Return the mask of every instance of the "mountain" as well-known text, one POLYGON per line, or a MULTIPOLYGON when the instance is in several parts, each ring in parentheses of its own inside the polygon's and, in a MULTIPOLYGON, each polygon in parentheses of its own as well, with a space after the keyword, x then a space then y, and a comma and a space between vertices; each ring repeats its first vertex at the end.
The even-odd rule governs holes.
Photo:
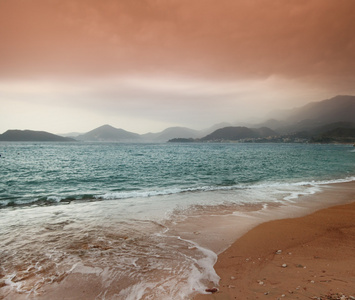
POLYGON ((290 124, 285 121, 277 120, 273 118, 272 119, 268 119, 268 120, 253 126, 252 127, 260 128, 261 127, 266 127, 276 131, 278 131, 278 129, 283 128, 289 125, 290 124))
POLYGON ((205 136, 217 130, 222 128, 234 126, 231 124, 226 122, 222 122, 214 125, 210 127, 199 131, 200 138, 205 136))
POLYGON ((183 138, 187 139, 192 138, 198 138, 202 136, 199 132, 199 131, 184 127, 170 127, 158 133, 149 133, 141 135, 142 139, 147 142, 166 142, 172 139, 177 138, 183 138))
POLYGON ((355 123, 351 122, 337 122, 328 124, 318 127, 314 128, 309 131, 311 135, 323 134, 340 128, 344 128, 345 129, 350 128, 354 129, 355 127, 355 123))
POLYGON ((184 127, 170 127, 158 133, 149 133, 141 135, 145 142, 166 142, 174 139, 175 141, 180 140, 185 140, 198 139, 203 137, 213 132, 218 129, 229 126, 231 125, 228 123, 224 122, 222 123, 216 124, 206 129, 196 130, 184 127))
POLYGON ((142 137, 138 134, 126 131, 122 129, 118 129, 113 127, 109 125, 104 125, 102 126, 97 128, 84 134, 77 136, 76 139, 82 141, 89 141, 112 142, 140 142, 142 137))
MULTIPOLYGON (((355 126, 355 96, 341 95, 329 99, 310 103, 304 106, 289 110, 279 111, 277 116, 257 125, 237 124, 240 126, 232 126, 228 123, 221 123, 203 130, 196 130, 184 127, 171 127, 157 133, 149 133, 141 135, 116 128, 106 124, 87 133, 76 136, 75 139, 82 141, 124 142, 126 143, 135 142, 166 142, 172 140, 179 142, 206 141, 240 140, 247 139, 257 139, 257 142, 275 142, 286 141, 305 142, 309 141, 326 142, 345 142, 354 140, 353 133, 355 126)), ((0 135, 0 141, 74 141, 74 139, 57 135, 42 131, 18 130, 10 130, 0 135)))
POLYGON ((317 136, 313 136, 310 140, 311 142, 316 143, 349 143, 353 144, 355 140, 355 128, 337 128, 323 133, 317 136))
POLYGON ((68 133, 64 133, 56 134, 63 137, 70 137, 75 139, 76 137, 83 134, 81 131, 81 133, 77 132, 72 132, 68 133))
POLYGON ((354 143, 355 139, 355 123, 349 122, 336 122, 319 127, 312 130, 308 134, 311 142, 324 143, 354 143))
POLYGON ((340 95, 323 101, 310 103, 302 107, 292 110, 290 115, 287 118, 289 122, 297 122, 306 120, 310 120, 314 123, 324 124, 342 121, 343 122, 355 122, 355 96, 344 96, 340 95))
POLYGON ((279 111, 276 113, 279 117, 275 118, 280 122, 279 126, 274 127, 273 129, 283 133, 287 133, 308 130, 328 124, 339 122, 355 122, 355 96, 343 95, 338 95, 338 96, 318 102, 313 102, 301 107, 296 108, 289 110, 279 111), (283 126, 281 122, 285 122, 283 126))
POLYGON ((206 136, 200 139, 203 141, 209 141, 234 140, 250 139, 263 138, 278 135, 277 133, 269 128, 264 127, 260 128, 237 127, 226 127, 217 130, 206 136))
POLYGON ((278 135, 278 133, 271 129, 267 127, 263 127, 259 128, 252 128, 252 130, 256 132, 258 135, 259 133, 259 137, 263 138, 267 137, 274 136, 278 135))
POLYGON ((26 141, 47 142, 51 141, 60 142, 70 142, 75 141, 75 140, 71 138, 63 137, 50 133, 43 131, 21 130, 9 130, 4 133, 0 135, 0 141, 26 141))

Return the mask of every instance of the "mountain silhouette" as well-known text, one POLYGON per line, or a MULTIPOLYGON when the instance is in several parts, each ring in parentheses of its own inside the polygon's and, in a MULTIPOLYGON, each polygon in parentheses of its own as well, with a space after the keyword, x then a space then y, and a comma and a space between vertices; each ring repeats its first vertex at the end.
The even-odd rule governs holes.
POLYGON ((229 127, 221 128, 202 138, 201 141, 213 141, 228 140, 232 141, 244 139, 255 138, 260 138, 277 135, 278 134, 269 128, 265 127, 259 128, 238 127, 233 127, 229 127))
POLYGON ((138 134, 126 131, 122 129, 118 129, 113 127, 109 125, 103 125, 84 134, 77 136, 76 139, 82 141, 89 141, 112 142, 140 142, 142 137, 138 134))
POLYGON ((21 130, 7 130, 6 132, 0 135, 0 141, 35 141, 42 142, 53 141, 62 142, 75 141, 74 139, 66 137, 59 136, 48 132, 43 131, 21 130))

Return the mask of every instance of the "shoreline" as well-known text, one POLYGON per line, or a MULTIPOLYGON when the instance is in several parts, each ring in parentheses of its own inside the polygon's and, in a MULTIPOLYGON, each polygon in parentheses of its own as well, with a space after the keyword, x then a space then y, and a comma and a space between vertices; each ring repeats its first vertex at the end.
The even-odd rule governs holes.
POLYGON ((302 216, 286 216, 286 219, 276 218, 262 223, 253 228, 239 238, 228 248, 218 255, 218 259, 214 267, 221 279, 217 288, 218 292, 206 294, 199 294, 192 298, 198 300, 261 299, 355 299, 355 281, 355 220, 355 182, 331 185, 331 189, 306 197, 324 197, 326 201, 323 207, 315 207, 302 216), (332 198, 336 197, 336 204, 332 198))
MULTIPOLYGON (((249 288, 254 281, 246 282, 250 274, 240 275, 244 278, 241 282, 238 274, 231 274, 224 278, 216 265, 216 271, 221 278, 220 285, 220 292, 210 295, 196 296, 197 292, 203 292, 207 287, 212 288, 218 283, 218 278, 213 267, 215 261, 233 248, 233 244, 241 240, 256 228, 278 220, 282 222, 295 219, 284 219, 299 217, 311 214, 321 209, 355 201, 355 182, 324 185, 320 189, 311 185, 295 191, 283 202, 268 202, 258 201, 254 203, 225 206, 222 201, 236 195, 225 192, 212 192, 207 195, 212 198, 219 197, 221 206, 195 206, 187 214, 183 208, 181 216, 177 210, 177 218, 167 220, 162 227, 153 220, 145 225, 157 226, 158 236, 167 239, 168 243, 184 240, 188 243, 181 244, 179 249, 189 257, 199 260, 200 251, 196 251, 199 247, 214 254, 203 259, 201 264, 195 260, 195 267, 200 268, 198 274, 193 273, 186 281, 175 274, 170 277, 176 298, 170 299, 192 299, 195 295, 197 299, 235 299, 234 297, 223 293, 223 284, 229 292, 236 289, 239 283, 249 288), (227 282, 233 276, 233 282, 227 282), (203 272, 204 277, 199 281, 203 272)), ((139 294, 130 287, 144 289, 141 285, 145 280, 138 281, 132 285, 128 276, 116 266, 116 258, 120 256, 121 244, 132 243, 133 250, 138 251, 141 244, 134 242, 138 236, 120 235, 119 229, 123 223, 116 223, 117 213, 121 211, 121 202, 93 203, 88 205, 44 207, 40 209, 42 237, 52 243, 54 238, 59 240, 55 245, 73 254, 62 262, 73 266, 62 274, 50 267, 50 263, 56 256, 48 260, 49 268, 43 275, 47 275, 50 284, 39 283, 39 288, 35 287, 30 293, 24 292, 18 293, 8 285, 1 287, 0 298, 11 299, 101 299, 138 299, 126 293, 139 294), (111 235, 112 239, 104 240, 94 239, 98 231, 102 236, 111 235), (87 217, 81 223, 76 220, 79 212, 87 217), (95 225, 92 229, 82 227, 90 220, 95 225), (105 212, 106 220, 101 220, 102 212, 105 212), (77 265, 78 255, 82 262, 77 265), (99 259, 90 260, 94 256, 99 259), (67 259, 77 259, 72 261, 67 259)), ((259 247, 260 239, 255 239, 252 251, 260 249, 257 262, 246 257, 250 262, 258 263, 266 256, 274 253, 280 246, 276 246, 272 250, 259 247)), ((152 287, 160 284, 160 279, 166 277, 163 273, 151 273, 158 268, 153 268, 137 275, 155 274, 157 281, 152 282, 152 287)), ((262 288, 269 287, 268 277, 256 278, 257 288, 263 280, 262 288)), ((15 279, 12 288, 25 288, 20 277, 15 279)), ((149 263, 142 260, 147 255, 144 246, 140 265, 145 268, 149 263)), ((25 217, 30 213, 30 209, 14 211, 15 216, 17 212, 25 217)), ((238 299, 258 299, 253 295, 238 295, 238 299)), ((28 288, 32 286, 36 277, 29 277, 28 288)), ((139 202, 138 206, 147 205, 153 209, 150 202, 139 202)), ((227 260, 227 266, 235 266, 236 262, 227 260)), ((169 258, 162 266, 166 268, 168 262, 177 262, 169 258)), ((151 296, 148 291, 141 299, 146 299, 151 296)), ((250 240, 241 246, 247 250, 250 240)), ((280 198, 290 193, 286 191, 280 194, 280 198)), ((169 293, 155 299, 165 299, 169 293)), ((192 194, 191 197, 200 197, 200 194, 192 194)), ((275 238, 275 234, 270 234, 269 239, 275 238)), ((26 232, 30 229, 26 223, 26 232)), ((29 267, 24 265, 21 270, 29 267)), ((23 283, 27 284, 25 277, 23 283)), ((236 257, 241 255, 237 252, 236 257)), ((285 249, 280 248, 285 253, 285 249)))

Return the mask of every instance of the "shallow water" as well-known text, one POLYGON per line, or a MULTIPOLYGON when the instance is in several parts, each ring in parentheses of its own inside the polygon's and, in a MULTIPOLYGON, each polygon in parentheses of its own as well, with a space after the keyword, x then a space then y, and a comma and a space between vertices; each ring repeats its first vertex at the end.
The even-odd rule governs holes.
POLYGON ((5 143, 0 145, 1 160, 0 217, 0 279, 3 286, 0 291, 4 295, 22 294, 37 297, 59 285, 65 286, 75 280, 87 285, 85 280, 98 286, 86 299, 185 299, 196 291, 203 292, 207 286, 216 285, 219 280, 213 269, 217 254, 228 246, 239 235, 262 220, 273 218, 278 212, 283 217, 282 207, 297 207, 298 211, 304 211, 302 202, 307 196, 321 191, 329 183, 353 181, 355 173, 355 157, 351 147, 340 145, 261 145, 237 144, 159 145, 81 144, 61 144, 5 143))
POLYGON ((136 198, 198 191, 202 191, 251 188, 256 185, 270 185, 332 180, 354 176, 355 172, 353 147, 345 145, 266 144, 129 144, 107 143, 16 143, 1 142, 0 147, 0 168, 0 206, 10 206, 33 203, 42 204, 76 200, 98 200, 136 198))

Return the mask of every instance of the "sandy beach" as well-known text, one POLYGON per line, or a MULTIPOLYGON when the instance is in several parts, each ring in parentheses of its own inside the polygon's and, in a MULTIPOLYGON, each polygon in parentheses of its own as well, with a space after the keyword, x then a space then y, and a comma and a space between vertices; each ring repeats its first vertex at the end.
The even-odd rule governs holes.
MULTIPOLYGON (((355 202, 323 209, 306 216, 302 217, 270 221, 257 226, 241 237, 230 247, 219 256, 215 267, 216 271, 221 278, 218 291, 208 295, 197 295, 194 300, 217 299, 222 300, 235 299, 355 299, 355 202)), ((351 191, 342 197, 355 199, 355 193, 351 191)))
MULTIPOLYGON (((264 209, 262 204, 231 206, 209 207, 203 206, 183 218, 176 224, 165 223, 170 228, 169 243, 165 243, 164 247, 171 245, 171 237, 179 236, 209 250, 213 255, 207 263, 210 273, 216 277, 205 279, 203 286, 199 286, 197 281, 190 283, 184 279, 179 281, 177 275, 171 276, 173 291, 184 292, 180 294, 167 291, 162 295, 156 294, 157 288, 148 289, 145 295, 134 292, 129 294, 132 282, 128 272, 119 265, 122 246, 131 244, 138 251, 141 244, 133 242, 138 238, 121 237, 118 230, 123 224, 113 222, 121 208, 109 202, 67 206, 51 206, 43 208, 40 225, 46 225, 42 230, 40 246, 46 245, 41 241, 46 238, 50 246, 56 240, 56 247, 62 245, 65 251, 71 251, 71 260, 66 263, 72 266, 70 270, 60 273, 60 269, 51 268, 55 257, 43 258, 43 267, 36 272, 28 272, 28 264, 18 265, 19 271, 10 283, 2 273, 0 289, 0 299, 59 299, 185 299, 191 297, 198 300, 215 299, 219 300, 236 299, 355 299, 355 266, 355 182, 328 184, 317 192, 312 189, 298 197, 278 205, 269 203, 264 209), (112 236, 111 243, 94 238, 98 233, 112 236), (210 294, 196 295, 197 291, 201 292, 205 290, 205 284, 211 289, 216 288, 216 292, 210 294), (97 209, 100 217, 105 213, 107 221, 100 223, 95 222, 97 209), (85 223, 73 222, 79 217, 75 210, 86 216, 85 223), (83 225, 87 226, 87 220, 93 220, 94 228, 84 230, 83 225), (221 279, 217 287, 218 278, 212 267, 217 257, 215 253, 220 254, 214 268, 221 279), (37 276, 46 276, 46 280, 38 281, 37 276)), ((148 274, 150 278, 168 280, 166 273, 157 273, 159 265, 155 265, 150 272, 137 268, 139 274, 138 283, 144 283, 144 275, 148 274)), ((147 251, 144 243, 140 262, 146 267, 151 261, 143 260, 156 255, 147 251)), ((191 242, 178 246, 192 257, 197 248, 192 246, 191 242)), ((176 255, 155 261, 166 267, 168 263, 177 263, 176 255)), ((32 209, 13 210, 14 216, 21 213, 17 219, 32 213, 32 209)), ((210 197, 227 197, 227 193, 210 193, 210 197)), ((31 229, 26 222, 26 233, 31 229)), ((45 251, 37 251, 39 256, 45 251)), ((59 267, 67 267, 62 263, 59 267)), ((188 260, 189 267, 192 260, 188 260)))

